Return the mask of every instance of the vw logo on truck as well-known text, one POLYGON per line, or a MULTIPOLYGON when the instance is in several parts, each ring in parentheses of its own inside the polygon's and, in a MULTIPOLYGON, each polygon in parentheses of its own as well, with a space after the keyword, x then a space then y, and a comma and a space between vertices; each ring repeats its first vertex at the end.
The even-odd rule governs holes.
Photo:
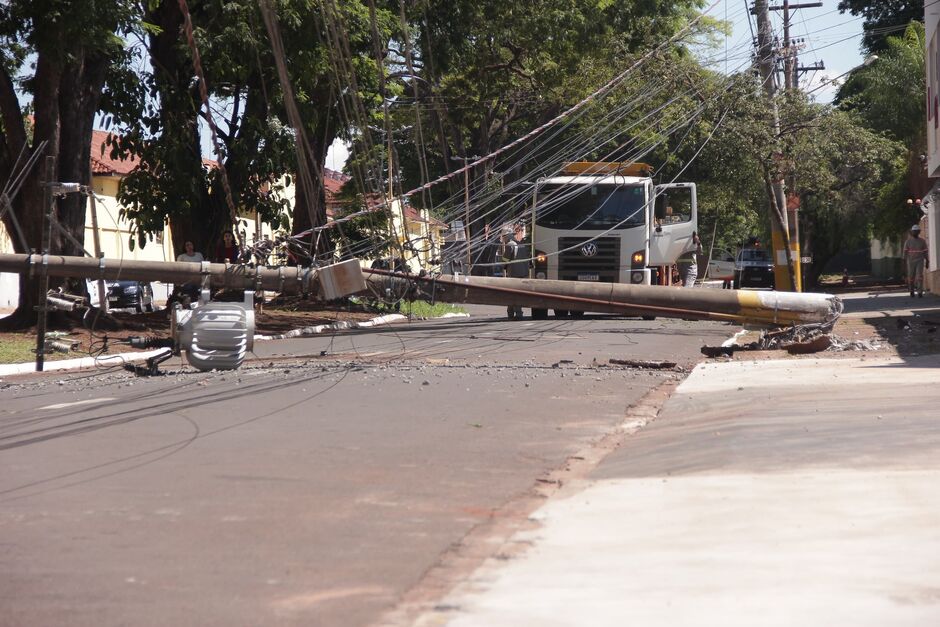
POLYGON ((593 242, 589 242, 585 244, 580 248, 581 254, 585 257, 593 257, 597 255, 598 251, 597 245, 593 242))

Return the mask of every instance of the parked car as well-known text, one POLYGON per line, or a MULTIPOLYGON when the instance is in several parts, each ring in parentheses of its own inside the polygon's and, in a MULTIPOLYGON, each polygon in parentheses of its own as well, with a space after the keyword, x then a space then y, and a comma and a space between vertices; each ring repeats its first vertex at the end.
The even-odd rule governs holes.
POLYGON ((146 311, 150 312, 154 311, 153 289, 149 282, 125 280, 107 281, 108 303, 110 309, 133 309, 139 313, 146 311))
POLYGON ((774 289, 774 268, 771 254, 769 250, 758 247, 744 247, 738 253, 734 268, 733 285, 734 289, 760 287, 774 289))
POLYGON ((712 258, 708 265, 707 278, 713 280, 718 280, 730 282, 733 279, 735 267, 735 257, 730 251, 723 249, 717 249, 712 254, 712 258))

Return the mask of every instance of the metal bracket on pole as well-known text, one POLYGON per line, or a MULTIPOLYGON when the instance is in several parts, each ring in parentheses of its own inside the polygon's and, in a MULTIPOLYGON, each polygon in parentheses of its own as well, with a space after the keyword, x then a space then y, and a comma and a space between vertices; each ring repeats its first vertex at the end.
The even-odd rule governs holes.
POLYGON ((209 269, 210 262, 204 260, 201 263, 201 267, 200 271, 202 276, 201 281, 201 286, 199 300, 199 305, 204 305, 210 301, 211 297, 211 291, 210 289, 211 285, 209 269))

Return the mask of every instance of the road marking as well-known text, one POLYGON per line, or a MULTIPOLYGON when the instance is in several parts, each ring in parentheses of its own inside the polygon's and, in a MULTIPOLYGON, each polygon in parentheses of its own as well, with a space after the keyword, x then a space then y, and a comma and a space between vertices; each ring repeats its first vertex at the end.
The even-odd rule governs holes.
POLYGON ((104 398, 90 399, 79 401, 55 404, 42 407, 38 410, 53 410, 76 406, 117 400, 116 398, 108 397, 102 397, 104 398))

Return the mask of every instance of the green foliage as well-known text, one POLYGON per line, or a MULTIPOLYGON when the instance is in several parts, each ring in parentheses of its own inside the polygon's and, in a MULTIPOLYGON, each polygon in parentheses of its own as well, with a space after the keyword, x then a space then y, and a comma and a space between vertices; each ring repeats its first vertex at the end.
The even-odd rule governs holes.
POLYGON ((838 95, 837 102, 840 108, 857 113, 868 127, 884 133, 913 147, 924 141, 926 112, 925 75, 925 33, 923 24, 913 21, 901 36, 886 38, 884 50, 874 62, 851 73, 838 95))
POLYGON ((431 303, 424 301, 405 301, 393 304, 380 301, 374 301, 369 307, 379 313, 400 313, 407 316, 420 319, 428 319, 439 318, 449 314, 465 314, 466 310, 458 305, 447 303, 431 303))
POLYGON ((863 25, 864 35, 862 43, 863 48, 869 52, 878 53, 886 49, 888 38, 893 35, 893 28, 902 27, 912 21, 923 22, 924 10, 924 2, 920 0, 840 0, 838 7, 841 12, 848 12, 855 16, 862 15, 865 19, 863 25))
POLYGON ((906 204, 909 197, 920 197, 929 186, 918 155, 926 153, 925 66, 925 36, 923 23, 911 22, 901 36, 886 38, 878 59, 871 64, 852 73, 839 93, 838 106, 853 115, 861 125, 898 142, 890 155, 891 169, 881 188, 872 196, 877 212, 872 224, 876 236, 885 239, 892 239, 904 232, 919 218, 917 209, 906 204))
MULTIPOLYGON (((102 86, 108 75, 119 71, 128 61, 121 35, 132 29, 136 19, 136 3, 132 0, 97 0, 93 3, 62 0, 8 0, 0 5, 0 179, 9 181, 17 160, 44 145, 44 155, 56 157, 54 176, 60 180, 90 183, 89 157, 92 126, 101 96, 102 86)), ((3 219, 8 232, 14 232, 10 216, 15 214, 24 231, 24 241, 14 238, 14 249, 19 253, 40 245, 42 217, 44 210, 41 164, 25 175, 21 190, 12 200, 14 213, 7 213, 3 219)), ((53 234, 49 251, 54 254, 77 254, 83 239, 86 199, 77 193, 57 200, 57 222, 72 239, 57 231, 53 234)), ((32 318, 38 288, 25 278, 21 280, 20 301, 16 312, 1 324, 7 327, 22 326, 32 318)))
MULTIPOLYGON (((175 244, 191 238, 202 249, 212 249, 223 231, 232 226, 221 178, 221 168, 201 162, 205 114, 193 74, 193 58, 182 28, 182 15, 175 0, 152 1, 135 35, 148 43, 149 69, 140 72, 136 89, 132 77, 116 77, 107 103, 121 136, 111 143, 113 154, 138 159, 141 166, 123 182, 119 197, 143 244, 147 235, 162 229, 167 220, 172 225, 175 244)), ((284 180, 298 181, 295 133, 286 110, 275 54, 256 0, 202 0, 189 3, 196 43, 218 130, 221 153, 215 156, 224 166, 238 213, 257 212, 264 221, 279 227, 289 206, 282 194, 284 180)), ((336 94, 349 86, 337 77, 338 55, 351 54, 357 84, 359 101, 375 104, 376 69, 369 57, 372 45, 368 8, 361 2, 343 2, 329 25, 345 40, 328 45, 327 8, 333 4, 309 0, 271 0, 286 57, 284 61, 306 139, 303 149, 312 162, 311 173, 323 167, 328 147, 337 136, 346 134, 354 121, 343 118, 336 94)), ((316 180, 312 195, 298 188, 294 200, 294 230, 325 221, 324 193, 316 180)), ((379 11, 380 36, 388 37, 390 12, 379 11)))
MULTIPOLYGON (((631 62, 633 53, 660 44, 696 16, 696 9, 704 4, 698 0, 637 0, 618 2, 595 0, 541 0, 530 3, 508 3, 491 0, 461 0, 444 2, 434 1, 415 7, 411 20, 417 79, 404 77, 406 99, 394 111, 394 128, 410 129, 396 136, 404 187, 413 187, 426 180, 418 166, 422 155, 427 157, 430 179, 455 168, 451 156, 487 154, 552 118, 622 71, 631 62)), ((573 126, 569 134, 545 146, 546 153, 580 131, 573 126)), ((509 175, 509 181, 524 177, 529 163, 509 175)), ((454 190, 440 188, 436 201, 444 201, 454 190)), ((707 22, 701 33, 714 29, 714 22, 707 22)))
POLYGON ((846 112, 823 105, 808 103, 795 98, 789 100, 783 114, 790 124, 798 127, 788 139, 788 152, 791 156, 794 187, 791 191, 799 195, 803 204, 800 216, 804 242, 808 241, 814 257, 814 271, 820 271, 827 260, 840 251, 851 251, 867 244, 871 239, 872 225, 877 223, 882 215, 877 201, 886 185, 890 185, 897 173, 898 160, 903 158, 904 146, 859 124, 856 118, 846 112))
POLYGON ((390 252, 392 244, 392 235, 387 214, 382 205, 372 202, 371 211, 366 211, 367 207, 365 197, 354 190, 352 185, 346 184, 338 197, 341 207, 333 217, 338 220, 357 214, 362 214, 340 223, 334 229, 334 240, 338 247, 342 258, 379 258, 390 252))

